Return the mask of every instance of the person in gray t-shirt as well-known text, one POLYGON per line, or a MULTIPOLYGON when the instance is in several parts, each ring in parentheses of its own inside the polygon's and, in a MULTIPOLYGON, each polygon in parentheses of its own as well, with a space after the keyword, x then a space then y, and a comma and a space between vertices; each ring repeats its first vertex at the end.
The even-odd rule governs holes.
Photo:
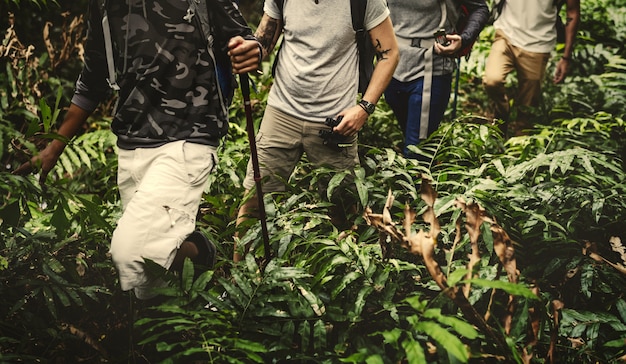
MULTIPOLYGON (((359 63, 356 33, 353 29, 350 1, 306 0, 265 0, 263 16, 255 35, 260 41, 266 55, 271 52, 282 33, 283 39, 275 70, 275 80, 269 95, 267 107, 257 136, 258 158, 263 180, 263 192, 285 191, 285 185, 304 152, 309 161, 317 166, 326 166, 338 171, 350 171, 359 163, 357 151, 357 134, 373 111, 392 75, 399 59, 397 45, 388 9, 384 0, 368 0, 363 27, 368 31, 378 56, 371 80, 359 103, 357 99, 359 75, 359 63), (331 146, 320 136, 320 131, 324 135, 332 135, 339 143, 330 142, 331 146), (339 122, 332 128, 324 124, 328 117, 339 122)), ((257 199, 253 197, 244 202, 239 210, 238 225, 248 217, 256 215, 257 199)), ((338 228, 351 227, 345 216, 345 210, 338 206, 330 211, 330 217, 338 228)), ((250 191, 255 185, 252 166, 250 161, 244 185, 250 191)), ((234 260, 239 261, 241 251, 235 250, 234 260)))

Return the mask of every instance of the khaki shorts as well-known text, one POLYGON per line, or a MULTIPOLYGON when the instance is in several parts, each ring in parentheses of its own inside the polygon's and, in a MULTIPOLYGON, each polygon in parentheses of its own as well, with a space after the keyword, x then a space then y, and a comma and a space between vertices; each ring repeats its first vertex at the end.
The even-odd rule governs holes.
POLYGON ((151 288, 161 285, 161 281, 146 274, 144 259, 149 259, 166 268, 171 265, 177 250, 186 237, 194 231, 197 213, 207 179, 217 160, 215 147, 181 141, 177 141, 155 148, 140 148, 133 150, 118 150, 118 183, 123 212, 112 237, 110 253, 118 271, 121 288, 125 291, 133 289, 137 298, 146 299, 152 297, 151 288))
MULTIPOLYGON (((275 192, 284 191, 291 175, 304 152, 309 162, 318 167, 324 166, 336 171, 352 170, 355 166, 359 164, 357 139, 356 135, 345 140, 346 147, 336 148, 324 144, 324 140, 319 134, 320 130, 326 130, 330 131, 330 127, 318 122, 309 122, 288 115, 271 106, 267 106, 259 131, 256 137, 256 144, 260 169, 260 175, 263 181, 262 188, 264 192, 275 192)), ((255 187, 252 159, 249 160, 245 179, 243 183, 244 187, 249 190, 255 187)))

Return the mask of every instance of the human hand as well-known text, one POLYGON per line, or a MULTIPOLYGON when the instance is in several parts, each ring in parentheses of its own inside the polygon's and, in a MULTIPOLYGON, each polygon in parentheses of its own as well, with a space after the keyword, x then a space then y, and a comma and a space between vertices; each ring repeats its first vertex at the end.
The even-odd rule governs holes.
POLYGON ((54 140, 44 149, 38 154, 34 156, 28 161, 24 163, 12 172, 12 174, 24 176, 34 172, 39 171, 39 181, 41 185, 45 185, 46 178, 58 160, 65 146, 65 144, 57 140, 54 140))
POLYGON ((262 50, 259 44, 256 40, 247 40, 240 36, 237 36, 230 39, 228 46, 229 49, 228 54, 230 57, 232 65, 233 73, 238 74, 252 72, 258 70, 260 64, 262 59, 262 50))
POLYGON ((77 133, 78 129, 82 127, 91 113, 91 110, 85 110, 73 103, 69 107, 62 124, 54 138, 44 149, 34 156, 28 162, 24 163, 13 172, 13 174, 20 175, 25 175, 38 170, 40 174, 40 183, 43 187, 48 174, 57 162, 65 147, 67 142, 77 133))
POLYGON ((444 56, 453 56, 461 49, 462 45, 462 39, 460 35, 456 34, 446 34, 446 38, 450 43, 446 46, 442 45, 436 42, 435 41, 434 49, 435 53, 444 56))
POLYGON ((561 58, 557 63, 555 69, 554 75, 553 78, 553 82, 556 84, 560 83, 564 80, 566 76, 569 71, 569 66, 571 59, 567 58, 561 58))
POLYGON ((337 116, 342 116, 341 122, 335 127, 334 127, 333 131, 341 135, 346 136, 352 136, 358 133, 366 122, 368 115, 359 105, 355 105, 341 113, 337 116))

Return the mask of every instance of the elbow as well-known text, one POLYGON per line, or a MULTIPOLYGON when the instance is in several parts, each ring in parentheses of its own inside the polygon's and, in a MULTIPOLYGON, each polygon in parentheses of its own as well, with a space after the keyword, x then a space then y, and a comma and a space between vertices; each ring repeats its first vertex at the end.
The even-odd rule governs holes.
POLYGON ((398 64, 399 64, 400 58, 400 53, 397 47, 394 53, 393 60, 393 69, 395 70, 398 64))
POLYGON ((395 69, 399 63, 400 59, 400 52, 397 40, 394 35, 392 46, 391 46, 389 54, 390 62, 392 64, 394 71, 395 69))

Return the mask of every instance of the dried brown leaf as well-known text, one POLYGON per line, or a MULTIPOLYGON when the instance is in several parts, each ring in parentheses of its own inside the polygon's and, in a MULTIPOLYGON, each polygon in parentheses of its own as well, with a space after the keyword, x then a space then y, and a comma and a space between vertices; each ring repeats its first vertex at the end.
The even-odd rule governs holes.
POLYGON ((427 204, 427 208, 423 215, 424 221, 430 225, 430 234, 436 238, 439 234, 441 230, 439 222, 435 214, 434 209, 434 205, 437 195, 436 191, 432 187, 430 181, 427 177, 423 176, 420 191, 422 200, 427 204))
POLYGON ((595 261, 598 262, 607 264, 615 269, 622 274, 626 275, 626 267, 618 263, 614 263, 603 257, 597 253, 597 244, 586 241, 583 250, 583 254, 588 256, 595 261))
POLYGON ((405 204, 404 213, 405 218, 404 219, 404 225, 403 223, 404 232, 405 236, 410 236, 412 233, 412 225, 415 221, 416 217, 416 214, 414 210, 407 204, 405 204))
POLYGON ((619 254, 622 261, 622 263, 626 264, 626 246, 623 245, 620 238, 616 236, 612 236, 609 240, 610 245, 613 251, 619 254))
POLYGON ((581 338, 568 338, 572 346, 572 348, 580 348, 584 346, 585 345, 585 341, 581 338))
POLYGON ((501 264, 505 270, 509 281, 514 283, 518 283, 519 273, 516 266, 516 261, 514 257, 514 249, 513 244, 507 232, 498 224, 492 223, 490 230, 491 230, 493 238, 494 250, 499 258, 501 264))
POLYGON ((50 22, 46 22, 43 29, 43 40, 46 48, 49 55, 50 63, 53 65, 57 64, 56 63, 56 53, 54 47, 50 38, 50 28, 53 24, 50 22))
POLYGON ((394 198, 391 189, 389 189, 387 198, 383 211, 383 223, 388 224, 392 224, 392 220, 390 210, 393 204, 394 198))
MULTIPOLYGON (((423 216, 425 221, 430 224, 431 232, 426 232, 421 229, 414 234, 411 228, 415 218, 415 212, 406 205, 404 210, 403 233, 396 228, 391 220, 391 216, 389 212, 393 199, 390 191, 382 214, 375 214, 368 208, 364 214, 367 223, 377 228, 379 232, 381 245, 388 241, 398 243, 415 255, 421 255, 429 273, 445 295, 455 302, 469 322, 475 325, 493 342, 505 352, 508 347, 504 336, 499 332, 493 329, 471 304, 465 295, 459 294, 459 288, 448 286, 447 279, 435 257, 436 238, 440 231, 440 227, 433 208, 437 195, 427 178, 423 177, 421 189, 421 197, 428 206, 423 216)), ((466 211, 468 231, 473 228, 473 238, 475 255, 479 260, 477 245, 478 237, 480 233, 479 228, 483 221, 494 222, 485 216, 484 211, 476 204, 468 207, 462 199, 455 201, 456 207, 466 211)), ((456 223, 456 229, 455 246, 461 239, 461 218, 456 223)), ((512 250, 508 251, 504 249, 502 254, 507 262, 514 262, 512 250)), ((512 296, 509 303, 512 308, 512 296)), ((508 267, 515 267, 510 263, 508 267)))

